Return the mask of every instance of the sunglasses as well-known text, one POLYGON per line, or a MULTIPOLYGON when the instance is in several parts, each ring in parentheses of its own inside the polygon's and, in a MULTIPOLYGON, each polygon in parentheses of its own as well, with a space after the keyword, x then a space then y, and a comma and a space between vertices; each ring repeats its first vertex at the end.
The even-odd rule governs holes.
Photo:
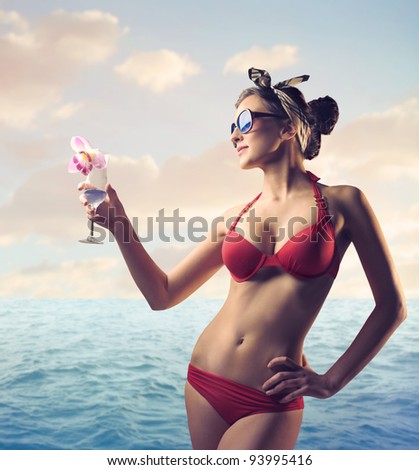
POLYGON ((231 124, 231 135, 237 127, 242 134, 247 133, 252 129, 254 119, 261 117, 275 117, 279 118, 284 119, 283 115, 261 112, 254 112, 246 108, 238 116, 236 122, 231 124))

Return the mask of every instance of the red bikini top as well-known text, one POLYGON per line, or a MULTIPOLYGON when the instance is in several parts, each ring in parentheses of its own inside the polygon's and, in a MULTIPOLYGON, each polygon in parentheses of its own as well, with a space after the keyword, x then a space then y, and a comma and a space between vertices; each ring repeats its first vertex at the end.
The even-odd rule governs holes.
POLYGON ((225 264, 234 280, 241 282, 248 280, 264 267, 277 266, 298 279, 308 279, 317 277, 327 273, 335 278, 338 272, 340 260, 336 248, 334 229, 328 209, 327 203, 320 191, 317 182, 320 178, 308 171, 307 172, 312 184, 315 199, 318 210, 317 219, 315 223, 292 236, 278 252, 268 255, 262 252, 234 229, 241 218, 253 205, 260 197, 262 192, 252 201, 245 206, 231 226, 226 235, 222 247, 222 257, 225 264))

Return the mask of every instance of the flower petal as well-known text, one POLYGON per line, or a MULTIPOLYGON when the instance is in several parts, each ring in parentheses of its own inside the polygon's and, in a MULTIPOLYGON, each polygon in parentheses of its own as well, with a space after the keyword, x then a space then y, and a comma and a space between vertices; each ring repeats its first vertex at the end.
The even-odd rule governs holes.
POLYGON ((86 152, 82 151, 84 152, 80 152, 73 156, 72 161, 77 171, 79 171, 84 175, 88 175, 92 169, 93 168, 92 159, 90 155, 86 152))
POLYGON ((72 149, 76 152, 84 151, 88 151, 92 148, 91 147, 90 143, 84 138, 80 136, 72 136, 70 144, 72 149))
POLYGON ((69 162, 68 165, 68 172, 73 173, 77 173, 79 171, 76 166, 76 164, 72 158, 69 162))

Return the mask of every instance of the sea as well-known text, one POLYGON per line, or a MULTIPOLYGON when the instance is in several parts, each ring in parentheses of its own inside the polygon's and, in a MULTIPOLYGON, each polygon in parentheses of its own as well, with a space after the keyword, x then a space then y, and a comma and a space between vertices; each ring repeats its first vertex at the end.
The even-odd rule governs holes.
MULTIPOLYGON (((222 305, 222 300, 190 298, 178 306, 163 312, 151 311, 143 299, 64 300, 28 299, 0 300, 0 449, 29 450, 98 450, 113 449, 136 450, 191 450, 183 394, 187 369, 192 349, 201 331, 222 305)), ((396 450, 419 449, 419 300, 409 300, 408 317, 372 362, 338 394, 324 401, 306 396, 303 424, 295 449, 332 450, 396 450)), ((369 300, 329 299, 325 304, 306 340, 305 353, 312 368, 319 373, 325 372, 347 348, 372 310, 373 304, 369 300)))

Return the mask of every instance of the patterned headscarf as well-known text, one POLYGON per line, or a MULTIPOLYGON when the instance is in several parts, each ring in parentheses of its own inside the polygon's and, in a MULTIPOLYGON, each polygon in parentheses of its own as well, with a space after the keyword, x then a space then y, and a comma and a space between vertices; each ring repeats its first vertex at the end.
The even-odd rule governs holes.
POLYGON ((282 89, 297 85, 309 79, 309 75, 304 75, 296 77, 280 82, 273 86, 271 84, 271 78, 268 72, 261 69, 252 68, 248 70, 249 77, 258 87, 265 88, 269 88, 273 90, 279 99, 286 113, 297 129, 297 136, 301 146, 302 151, 304 152, 307 146, 308 140, 310 133, 310 127, 306 117, 299 107, 282 89))

